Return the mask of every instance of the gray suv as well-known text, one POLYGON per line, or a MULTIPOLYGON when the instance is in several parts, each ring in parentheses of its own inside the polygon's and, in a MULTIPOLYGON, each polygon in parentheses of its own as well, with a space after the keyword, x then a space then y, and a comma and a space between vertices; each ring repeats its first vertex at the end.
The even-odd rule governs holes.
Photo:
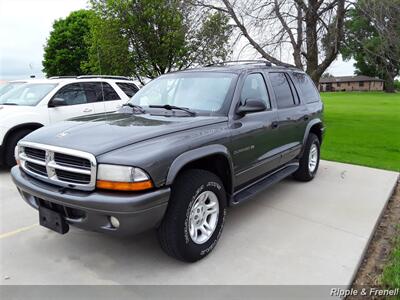
POLYGON ((119 235, 133 234, 156 227, 161 246, 167 254, 180 260, 194 262, 206 256, 215 247, 223 229, 227 207, 243 203, 272 184, 290 175, 301 181, 311 181, 317 173, 324 130, 322 119, 323 104, 311 79, 302 71, 274 66, 264 61, 231 62, 162 75, 138 91, 118 112, 97 114, 77 118, 39 129, 21 140, 16 149, 17 166, 12 169, 12 177, 24 200, 39 212, 40 224, 62 234, 67 232, 70 225, 89 230, 119 235))

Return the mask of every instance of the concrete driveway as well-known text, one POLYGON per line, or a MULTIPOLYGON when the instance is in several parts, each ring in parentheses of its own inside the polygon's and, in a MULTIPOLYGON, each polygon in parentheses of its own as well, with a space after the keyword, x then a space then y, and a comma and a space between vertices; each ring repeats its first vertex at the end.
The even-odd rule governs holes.
POLYGON ((252 201, 228 210, 227 221, 224 231, 217 247, 206 259, 194 264, 181 263, 166 256, 160 249, 153 231, 142 234, 134 238, 124 240, 72 228, 68 234, 63 236, 39 226, 37 212, 23 202, 12 183, 7 171, 0 171, 0 284, 29 284, 33 285, 60 284, 189 284, 270 285, 349 285, 355 272, 375 226, 397 180, 398 173, 344 164, 322 161, 318 175, 313 182, 301 183, 288 179, 270 188, 252 201))

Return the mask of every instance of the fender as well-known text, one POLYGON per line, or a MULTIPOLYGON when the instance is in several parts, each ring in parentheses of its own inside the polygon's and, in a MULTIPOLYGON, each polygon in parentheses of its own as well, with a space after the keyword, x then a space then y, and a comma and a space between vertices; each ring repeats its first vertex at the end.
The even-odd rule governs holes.
POLYGON ((318 118, 311 120, 307 125, 303 139, 303 145, 304 145, 308 137, 311 127, 317 124, 323 124, 322 120, 318 118))
POLYGON ((169 169, 166 181, 166 185, 171 185, 173 182, 176 176, 182 168, 186 165, 191 162, 211 155, 220 154, 226 157, 228 161, 230 170, 231 181, 233 186, 234 179, 233 174, 233 163, 230 154, 228 150, 225 146, 213 144, 214 145, 209 145, 185 152, 180 155, 174 160, 169 169))
POLYGON ((10 134, 11 133, 20 129, 31 129, 35 130, 40 128, 44 126, 44 125, 40 123, 31 122, 29 123, 24 123, 16 125, 8 129, 2 140, 0 136, 0 144, 5 144, 10 134))

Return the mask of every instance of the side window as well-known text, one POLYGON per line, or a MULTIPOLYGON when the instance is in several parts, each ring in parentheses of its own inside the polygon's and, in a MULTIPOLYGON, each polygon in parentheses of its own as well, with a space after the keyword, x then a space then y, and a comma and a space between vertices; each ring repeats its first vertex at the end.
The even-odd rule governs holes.
POLYGON ((111 85, 106 82, 102 82, 104 96, 104 100, 107 101, 120 100, 120 98, 116 92, 112 87, 111 85))
POLYGON ((85 87, 84 88, 89 102, 100 102, 105 101, 120 100, 120 98, 113 88, 107 83, 105 82, 85 82, 81 84, 85 87))
POLYGON ((103 101, 102 94, 102 90, 101 83, 99 82, 83 82, 82 85, 84 88, 88 102, 92 103, 95 102, 99 102, 103 101))
POLYGON ((310 103, 319 101, 319 95, 316 88, 313 83, 311 79, 306 74, 302 73, 295 73, 297 72, 293 73, 293 77, 295 82, 299 88, 303 98, 304 99, 306 103, 310 103))
POLYGON ((129 97, 132 97, 138 90, 137 86, 133 84, 124 82, 116 82, 117 86, 129 97))
POLYGON ((263 101, 268 109, 272 108, 271 107, 266 87, 265 82, 263 76, 259 73, 255 73, 247 76, 244 83, 241 93, 241 98, 242 104, 245 100, 250 99, 258 99, 263 101))
POLYGON ((85 104, 88 102, 86 96, 85 92, 81 85, 78 83, 73 83, 75 84, 70 84, 65 86, 58 91, 54 96, 53 98, 61 98, 65 100, 66 105, 72 105, 85 104))
POLYGON ((276 73, 269 73, 269 75, 276 99, 278 108, 286 108, 291 107, 296 105, 295 102, 292 91, 287 78, 285 74, 282 72, 278 72, 276 73))

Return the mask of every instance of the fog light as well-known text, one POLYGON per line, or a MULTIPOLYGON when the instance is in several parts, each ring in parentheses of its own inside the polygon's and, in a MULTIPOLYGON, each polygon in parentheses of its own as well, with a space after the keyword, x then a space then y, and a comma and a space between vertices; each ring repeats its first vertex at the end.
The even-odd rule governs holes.
POLYGON ((111 225, 115 228, 119 228, 120 224, 119 220, 115 217, 113 216, 111 216, 109 217, 111 225))

